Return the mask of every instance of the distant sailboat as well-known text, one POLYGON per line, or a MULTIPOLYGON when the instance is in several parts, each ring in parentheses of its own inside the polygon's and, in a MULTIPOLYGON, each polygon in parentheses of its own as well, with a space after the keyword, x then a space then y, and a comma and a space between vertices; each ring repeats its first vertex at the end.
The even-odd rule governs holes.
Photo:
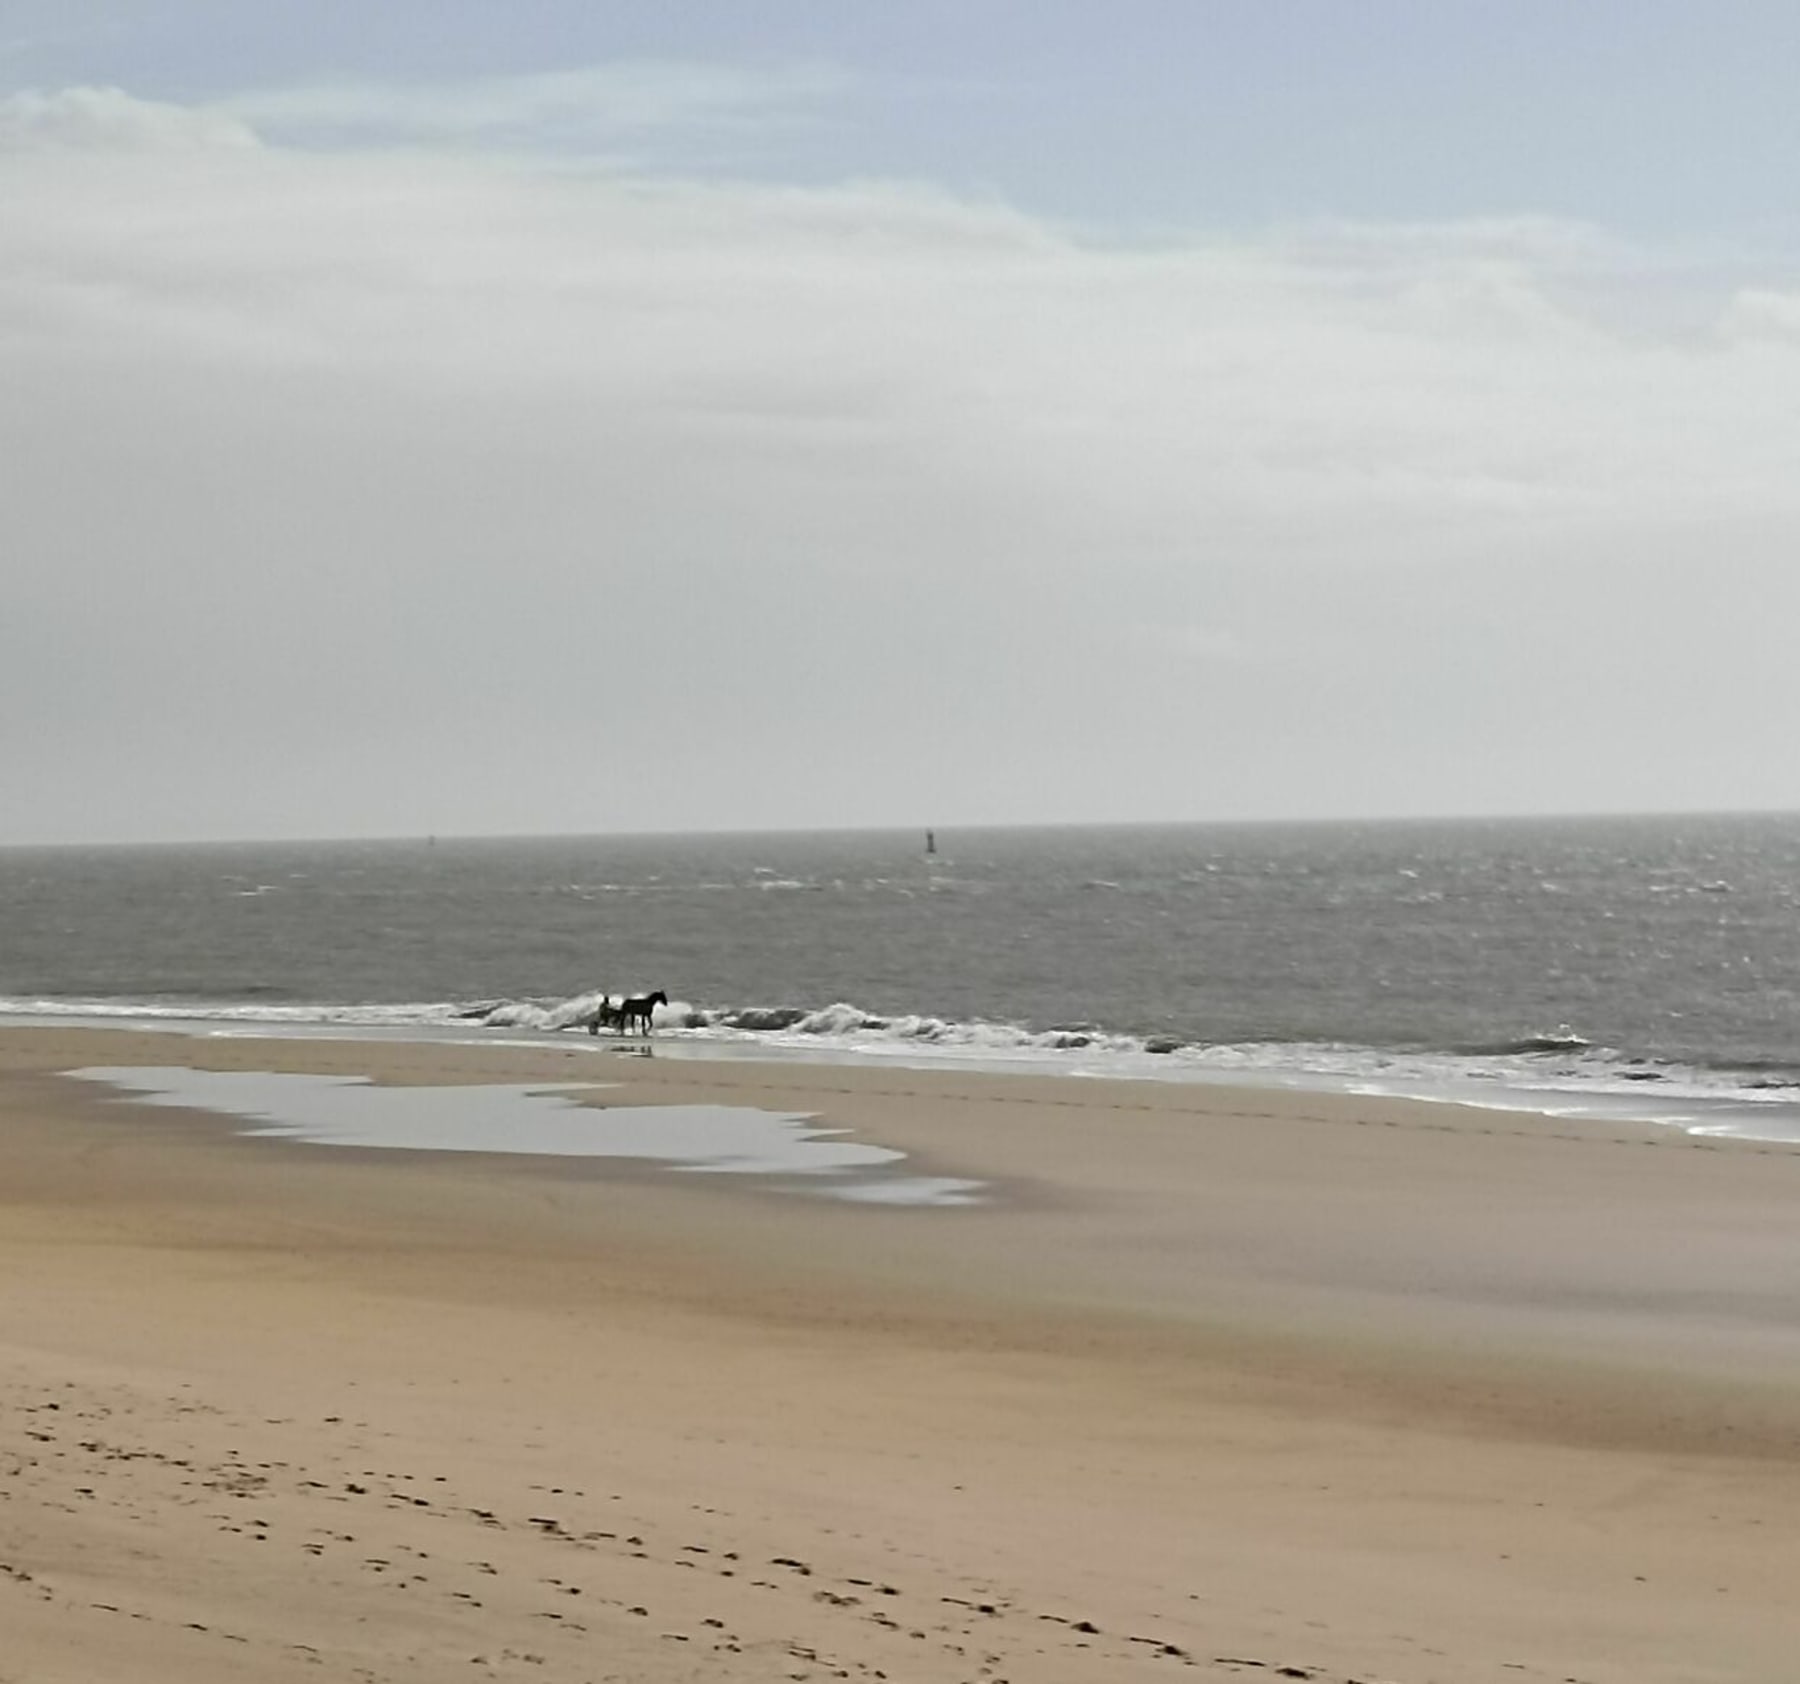
POLYGON ((925 854, 930 855, 935 855, 937 851, 934 831, 928 829, 925 833, 925 854))

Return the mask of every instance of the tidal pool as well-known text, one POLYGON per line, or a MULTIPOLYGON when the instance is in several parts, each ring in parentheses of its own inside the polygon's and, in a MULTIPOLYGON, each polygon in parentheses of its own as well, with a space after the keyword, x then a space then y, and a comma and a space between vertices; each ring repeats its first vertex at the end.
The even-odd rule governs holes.
POLYGON ((248 1125, 241 1132, 329 1146, 637 1159, 692 1173, 767 1175, 797 1191, 856 1202, 932 1206, 980 1203, 982 1182, 907 1174, 904 1152, 843 1138, 843 1130, 819 1128, 813 1116, 716 1105, 608 1106, 582 1102, 606 1084, 419 1087, 384 1087, 359 1077, 155 1067, 74 1069, 69 1075, 119 1088, 124 1102, 204 1110, 229 1115, 248 1125))

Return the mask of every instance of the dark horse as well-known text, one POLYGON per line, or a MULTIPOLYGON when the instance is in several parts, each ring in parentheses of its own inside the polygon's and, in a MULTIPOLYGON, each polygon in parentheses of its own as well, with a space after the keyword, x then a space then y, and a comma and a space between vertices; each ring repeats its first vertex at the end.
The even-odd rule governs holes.
POLYGON ((651 1034, 655 1007, 668 1004, 666 994, 660 989, 648 995, 625 998, 617 1009, 617 1022, 620 1034, 633 1033, 640 1029, 646 1035, 651 1034))
POLYGON ((596 1035, 601 1027, 608 1026, 618 1028, 622 1034, 622 1007, 616 1007, 610 1001, 610 997, 604 995, 587 1023, 587 1028, 590 1035, 596 1035))

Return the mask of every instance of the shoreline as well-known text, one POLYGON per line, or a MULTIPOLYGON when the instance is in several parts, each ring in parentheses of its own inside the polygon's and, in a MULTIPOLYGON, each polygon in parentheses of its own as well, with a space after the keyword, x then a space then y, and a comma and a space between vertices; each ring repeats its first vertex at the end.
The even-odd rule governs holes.
MULTIPOLYGON (((1697 1087, 1689 1077, 1642 1073, 1580 1078, 1552 1070, 1496 1071, 1493 1058, 1463 1053, 1384 1053, 1374 1049, 1338 1049, 1350 1061, 1372 1062, 1378 1069, 1325 1068, 1300 1058, 1285 1064, 1277 1051, 1261 1062, 1205 1064, 1170 1055, 988 1047, 938 1044, 926 1038, 863 1045, 824 1035, 788 1036, 666 1027, 653 1043, 591 1040, 576 1029, 535 1029, 526 1024, 484 1025, 465 1017, 355 1020, 331 1018, 329 1011, 421 1011, 426 1008, 292 1008, 297 1015, 272 1019, 221 1006, 208 1010, 138 1008, 60 1013, 0 1012, 0 1031, 77 1028, 220 1038, 339 1040, 532 1049, 581 1045, 593 1053, 654 1050, 661 1056, 704 1061, 835 1065, 876 1071, 891 1069, 1082 1081, 1095 1080, 1390 1099, 1613 1125, 1644 1125, 1712 1138, 1745 1140, 1800 1150, 1800 1096, 1762 1076, 1747 1086, 1697 1087)), ((1241 1050, 1227 1047, 1202 1050, 1221 1055, 1241 1050)))
POLYGON ((1218 1679, 1289 1664, 1325 1681, 1780 1679, 1797 1635, 1781 1564, 1800 1540, 1800 1355, 1790 1243, 1800 1157, 1754 1144, 1366 1096, 766 1061, 592 1058, 581 1048, 41 1028, 0 1030, 0 1332, 7 1406, 0 1544, 0 1603, 33 1680, 142 1678, 260 1677, 543 1678, 821 1677, 1127 1679, 1155 1661, 1218 1679), (609 1083, 602 1104, 717 1103, 814 1114, 933 1173, 989 1181, 988 1204, 940 1209, 840 1205, 644 1164, 323 1146, 247 1137, 221 1116, 133 1106, 59 1073, 86 1064, 354 1074, 406 1085, 609 1083))

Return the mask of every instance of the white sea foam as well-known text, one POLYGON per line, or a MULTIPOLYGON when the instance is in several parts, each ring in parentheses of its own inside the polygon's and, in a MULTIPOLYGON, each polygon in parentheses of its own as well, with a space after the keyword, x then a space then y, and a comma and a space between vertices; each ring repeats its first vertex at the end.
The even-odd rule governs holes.
MULTIPOLYGON (((1711 1133, 1793 1142, 1800 1139, 1800 1086, 1756 1072, 1634 1060, 1588 1044, 1568 1025, 1521 1034, 1486 1052, 1398 1051, 1323 1042, 1257 1041, 1209 1044, 1067 1026, 1048 1029, 914 1014, 885 1017, 843 1000, 819 1007, 711 1007, 678 998, 656 1012, 655 1041, 666 1049, 760 1056, 833 1057, 859 1062, 1174 1081, 1230 1081, 1445 1100, 1572 1117, 1632 1118, 1711 1133)), ((603 994, 597 989, 561 999, 311 1005, 0 998, 0 1020, 29 1022, 53 1019, 232 1033, 314 1034, 347 1031, 388 1035, 545 1038, 579 1031, 591 1022, 603 994)), ((629 1046, 608 1030, 601 1031, 599 1047, 629 1046)))

